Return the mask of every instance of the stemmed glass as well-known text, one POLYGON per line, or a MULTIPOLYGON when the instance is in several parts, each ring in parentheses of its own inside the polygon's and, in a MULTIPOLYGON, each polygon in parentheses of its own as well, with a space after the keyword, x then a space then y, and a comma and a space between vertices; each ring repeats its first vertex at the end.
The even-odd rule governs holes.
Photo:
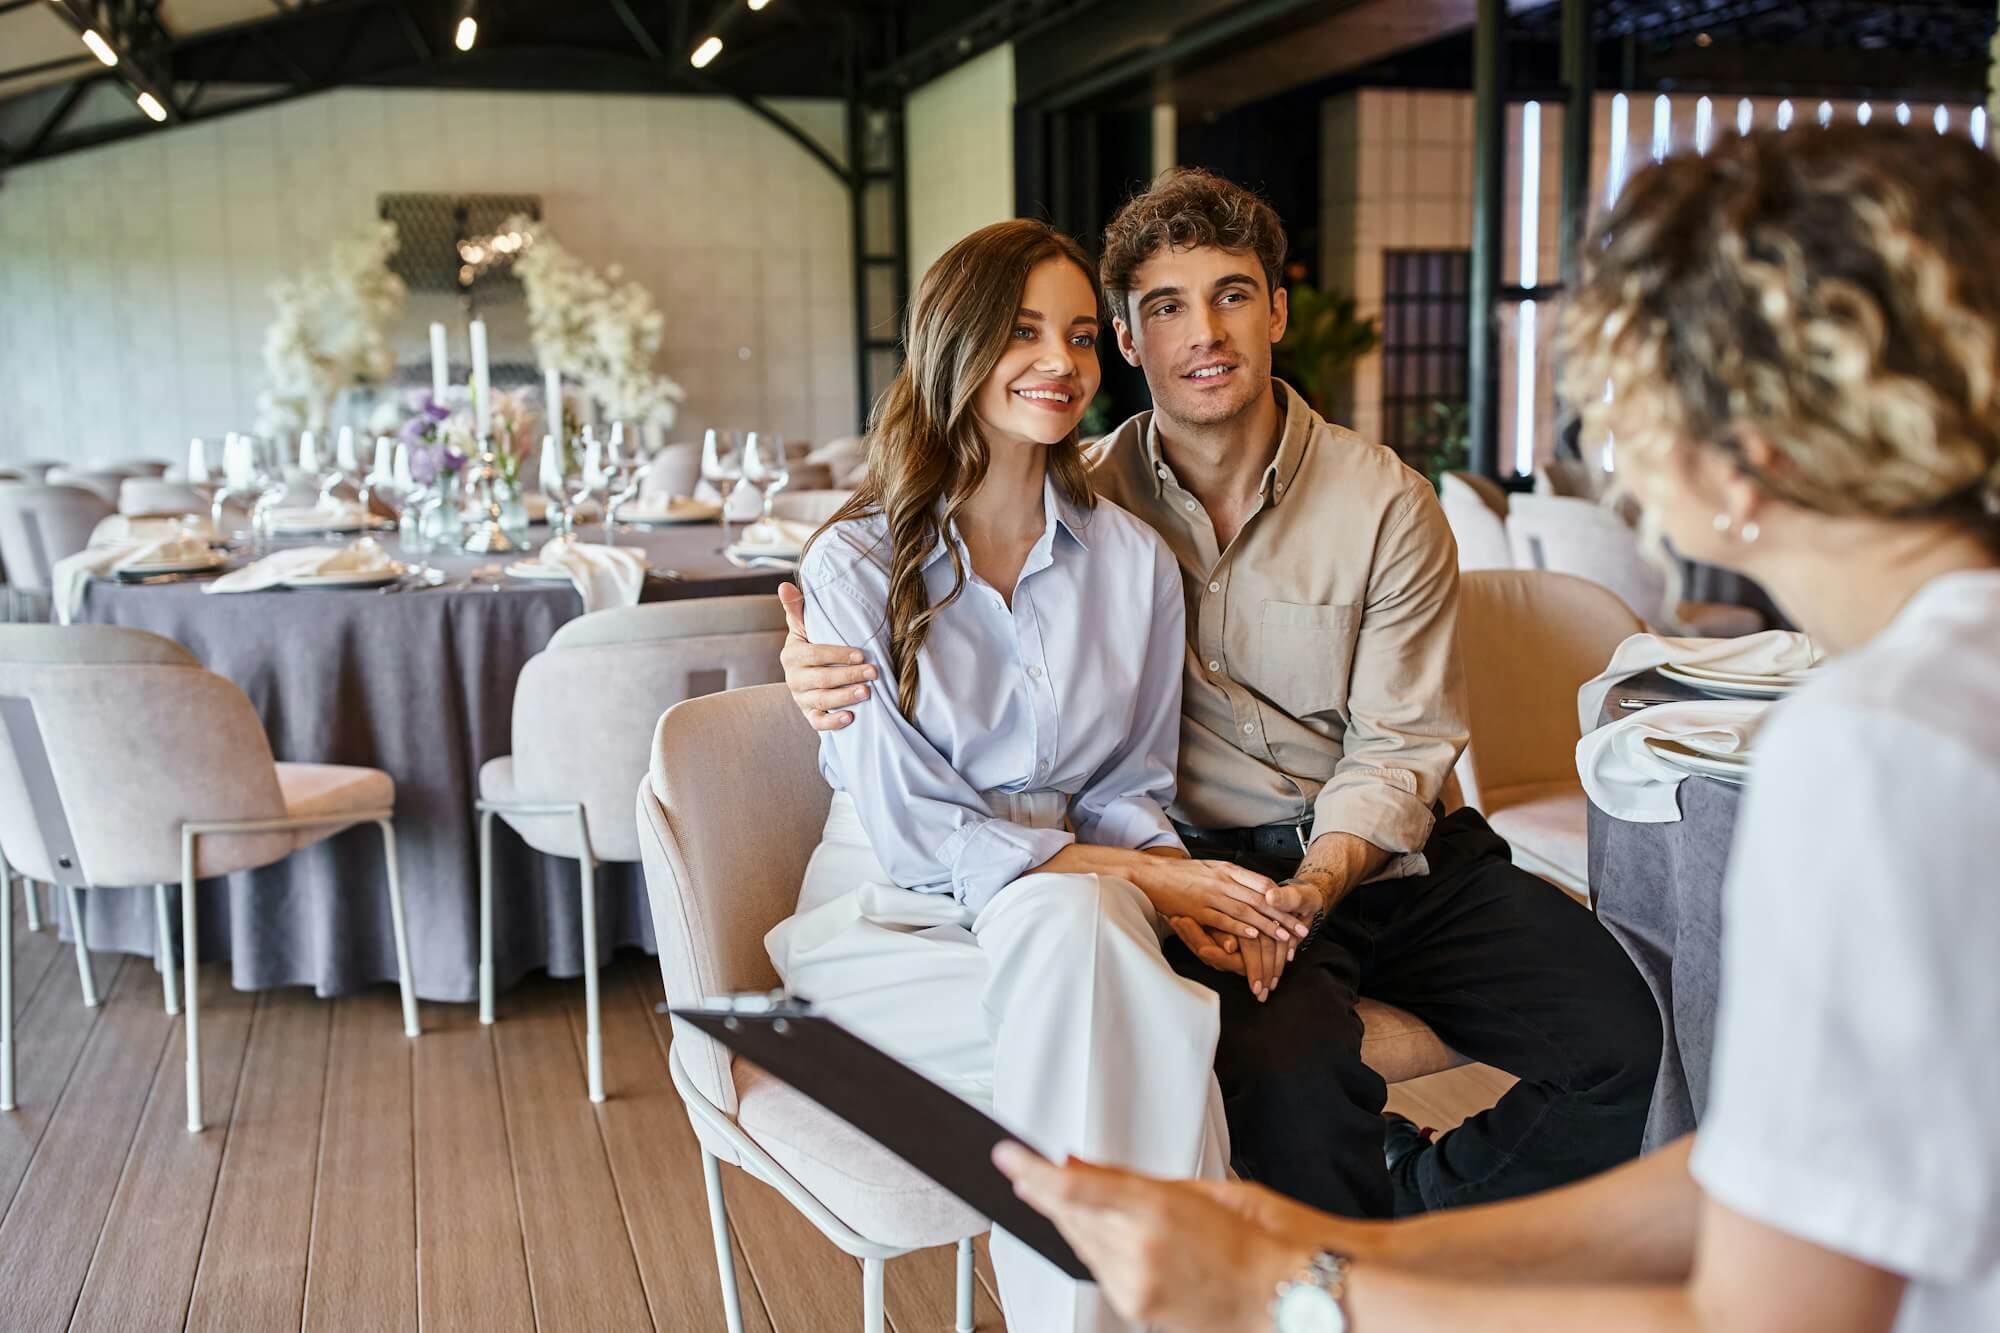
POLYGON ((573 540, 575 521, 575 503, 571 499, 571 479, 580 469, 571 469, 568 453, 556 434, 544 434, 539 471, 539 482, 548 508, 552 541, 573 540))
POLYGON ((570 477, 568 483, 570 531, 574 538, 577 512, 591 499, 606 488, 608 479, 604 465, 604 446, 586 425, 580 449, 580 465, 570 477))
POLYGON ((225 444, 224 465, 225 489, 217 495, 214 505, 215 518, 219 523, 223 497, 231 494, 251 497, 251 534, 253 542, 259 549, 270 535, 270 503, 284 490, 283 471, 275 444, 252 436, 232 434, 225 444))
POLYGON ((411 447, 406 443, 397 443, 394 449, 389 480, 385 488, 396 498, 401 516, 399 539, 404 555, 415 554, 420 558, 415 573, 427 577, 431 571, 427 559, 430 543, 427 533, 428 517, 442 505, 444 496, 442 485, 420 483, 414 477, 411 462, 411 447))
POLYGON ((722 499, 721 523, 725 551, 730 545, 729 502, 736 488, 745 475, 744 452, 735 431, 710 428, 705 432, 701 467, 702 477, 717 489, 722 499))
POLYGON ((607 545, 615 540, 618 510, 639 494, 641 482, 651 469, 642 459, 642 446, 635 432, 627 433, 624 421, 612 423, 608 446, 605 457, 608 472, 605 526, 607 545))
POLYGON ((789 462, 783 436, 768 432, 752 432, 747 435, 743 458, 743 478, 762 490, 762 517, 757 528, 768 539, 774 539, 776 531, 773 514, 774 499, 790 482, 789 462))

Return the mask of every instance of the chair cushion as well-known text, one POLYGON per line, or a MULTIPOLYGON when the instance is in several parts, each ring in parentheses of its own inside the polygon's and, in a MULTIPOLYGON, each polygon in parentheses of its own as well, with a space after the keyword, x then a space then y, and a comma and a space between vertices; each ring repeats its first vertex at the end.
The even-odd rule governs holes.
POLYGON ((1678 617, 1701 637, 1732 638, 1761 632, 1767 628, 1763 615, 1753 608, 1727 604, 1692 601, 1682 601, 1677 608, 1678 617))
POLYGON ((738 1101, 737 1120, 742 1129, 833 1214, 858 1234, 884 1244, 913 1249, 948 1243, 986 1230, 986 1222, 959 1200, 837 1116, 744 1060, 733 1063, 733 1077, 738 1101))
POLYGON ((1467 1059, 1451 1049, 1426 1024, 1404 1010, 1363 997, 1355 1008, 1364 1025, 1362 1060, 1389 1084, 1395 1084, 1467 1064, 1467 1059))
MULTIPOLYGON (((581 851, 575 818, 567 815, 525 815, 502 811, 499 817, 533 849, 549 855, 579 859, 581 851)), ((524 794, 519 790, 513 756, 502 756, 489 761, 481 767, 479 775, 479 794, 481 799, 495 804, 517 801, 547 802, 549 798, 524 794)))
POLYGON ((1485 814, 1489 824, 1513 848, 1515 864, 1553 881, 1573 893, 1586 896, 1588 879, 1587 834, 1588 800, 1579 784, 1563 784, 1554 788, 1520 789, 1498 794, 1485 814))
MULTIPOLYGON (((275 766, 280 789, 289 817, 316 817, 351 813, 359 817, 393 809, 395 798, 394 780, 383 770, 356 766, 278 762, 275 766)), ((296 833, 298 847, 310 846, 341 831, 347 825, 331 825, 300 830, 296 833)))

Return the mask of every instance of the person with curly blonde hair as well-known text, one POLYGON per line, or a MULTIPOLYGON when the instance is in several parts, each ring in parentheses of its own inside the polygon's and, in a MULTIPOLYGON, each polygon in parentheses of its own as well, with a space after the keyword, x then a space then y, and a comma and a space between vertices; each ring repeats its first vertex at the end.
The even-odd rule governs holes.
POLYGON ((1725 886, 1722 1001, 1710 1099, 1698 1131, 1635 1163, 1542 1196, 1388 1224, 1336 1220, 1242 1183, 1167 1184, 1080 1163, 1058 1168, 1004 1147, 998 1155, 1022 1194, 1059 1223, 1121 1311, 1168 1329, 1231 1330, 1757 1330, 1761 1333, 1961 1333, 2000 1327, 2000 1069, 1988 1054, 2000 1007, 2000 494, 2000 165, 1967 142, 1888 126, 1754 134, 1641 172, 1597 231, 1563 323, 1563 381, 1594 439, 1614 432, 1620 481, 1677 551, 1750 574, 1834 657, 1762 727, 1725 886))

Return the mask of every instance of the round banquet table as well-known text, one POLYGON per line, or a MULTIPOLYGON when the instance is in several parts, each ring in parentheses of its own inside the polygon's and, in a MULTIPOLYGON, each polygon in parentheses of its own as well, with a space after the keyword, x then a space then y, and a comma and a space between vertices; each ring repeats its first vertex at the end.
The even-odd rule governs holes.
MULTIPOLYGON (((582 614, 582 599, 570 584, 511 579, 495 568, 526 557, 431 554, 446 583, 393 590, 283 590, 207 595, 201 580, 148 585, 93 579, 76 622, 134 627, 170 637, 243 689, 262 719, 275 759, 370 766, 386 770, 396 783, 395 822, 416 992, 429 1001, 473 1001, 477 992, 477 840, 473 809, 480 766, 511 751, 511 705, 519 673, 562 624, 582 614)), ((325 996, 395 979, 397 974, 380 835, 362 825, 268 867, 203 881, 199 887, 200 957, 229 960, 239 990, 307 984, 325 996)), ((577 862, 533 852, 496 819, 494 850, 494 958, 496 985, 509 984, 537 968, 570 977, 582 973, 577 862)), ((616 543, 644 550, 650 567, 642 601, 774 592, 786 571, 740 568, 722 557, 720 528, 714 523, 618 533, 616 543)), ((152 957, 157 935, 150 893, 111 889, 86 892, 85 925, 91 947, 152 957)), ((600 958, 621 945, 655 949, 639 866, 607 864, 597 875, 600 958)), ((584 527, 580 540, 603 541, 601 528, 584 527)))
MULTIPOLYGON (((1588 878, 1598 918, 1628 952, 1657 1001, 1663 1024, 1663 1052, 1643 1140, 1647 1152, 1695 1129, 1706 1103, 1721 970, 1720 941, 1724 876, 1743 788, 1719 779, 1691 775, 1678 786, 1680 821, 1647 824, 1619 821, 1591 804, 1588 813, 1588 878)), ((1598 725, 1631 715, 1619 700, 1668 701, 1707 697, 1648 671, 1611 689, 1598 725)))

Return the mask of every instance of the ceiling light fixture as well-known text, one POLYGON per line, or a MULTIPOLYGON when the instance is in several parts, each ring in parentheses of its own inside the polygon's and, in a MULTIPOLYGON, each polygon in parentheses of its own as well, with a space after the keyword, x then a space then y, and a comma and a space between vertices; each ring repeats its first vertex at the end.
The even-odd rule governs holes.
POLYGON ((108 43, 94 29, 85 29, 81 34, 81 40, 95 58, 108 67, 115 67, 118 63, 118 56, 108 43))
POLYGON ((763 10, 770 2, 770 0, 748 0, 748 8, 754 12, 763 10))
POLYGON ((454 40, 458 51, 471 51, 477 39, 478 25, 475 17, 467 14, 458 24, 454 40))
POLYGON ((723 51, 723 40, 717 36, 709 36, 700 43, 690 56, 690 64, 697 69, 706 68, 723 51))
POLYGON ((137 97, 137 105, 148 118, 157 123, 164 122, 167 118, 166 109, 151 92, 140 92, 137 97))

